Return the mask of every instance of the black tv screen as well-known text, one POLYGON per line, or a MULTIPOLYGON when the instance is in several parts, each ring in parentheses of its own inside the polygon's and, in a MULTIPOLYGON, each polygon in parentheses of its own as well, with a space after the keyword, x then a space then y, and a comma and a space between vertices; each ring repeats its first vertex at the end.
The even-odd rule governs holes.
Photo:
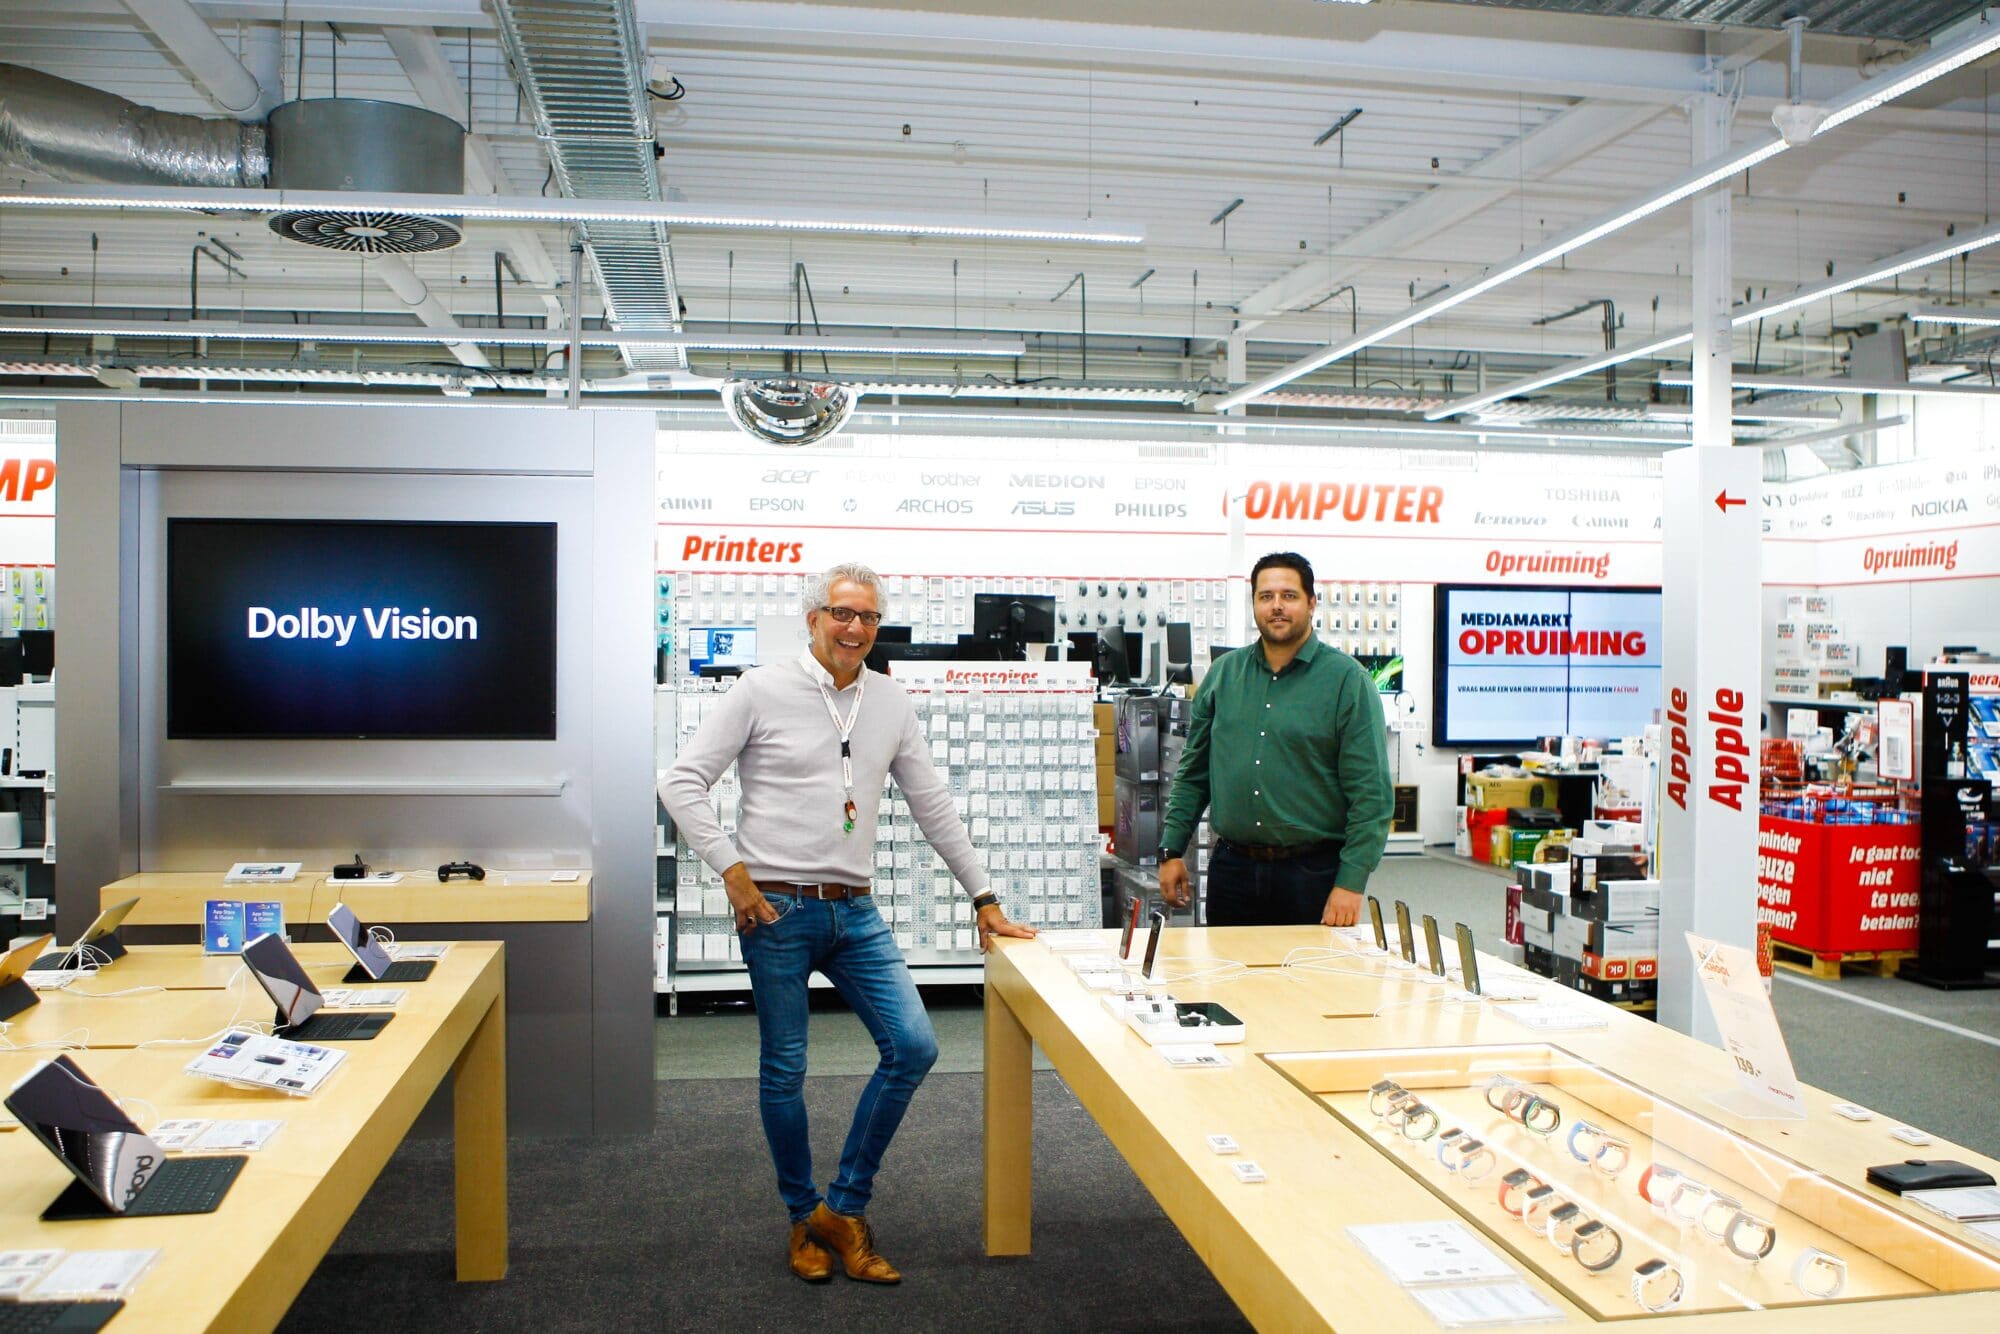
POLYGON ((1436 588, 1435 717, 1432 731, 1440 746, 1474 746, 1525 743, 1537 737, 1571 735, 1604 739, 1638 735, 1661 708, 1662 659, 1661 654, 1662 600, 1658 589, 1630 589, 1441 585, 1436 588))
POLYGON ((167 531, 166 731, 170 739, 280 739, 331 738, 545 740, 556 737, 556 527, 553 523, 334 521, 170 517, 167 531))

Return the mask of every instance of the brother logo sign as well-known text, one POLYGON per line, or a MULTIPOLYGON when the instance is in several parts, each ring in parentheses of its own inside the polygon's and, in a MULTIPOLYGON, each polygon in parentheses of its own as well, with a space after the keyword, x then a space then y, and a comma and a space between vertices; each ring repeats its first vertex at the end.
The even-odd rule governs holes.
POLYGON ((427 606, 415 614, 403 614, 401 607, 362 608, 358 615, 331 613, 309 606, 281 614, 268 607, 249 607, 247 613, 248 639, 331 640, 336 647, 344 647, 351 641, 357 628, 364 626, 370 639, 420 640, 477 640, 480 632, 475 616, 433 615, 427 606))

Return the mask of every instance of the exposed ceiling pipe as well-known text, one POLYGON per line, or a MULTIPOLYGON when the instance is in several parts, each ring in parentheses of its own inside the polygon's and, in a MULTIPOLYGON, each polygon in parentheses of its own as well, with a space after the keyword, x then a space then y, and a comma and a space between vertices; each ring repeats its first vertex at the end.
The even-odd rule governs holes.
POLYGON ((0 64, 0 166, 24 168, 60 181, 97 184, 152 185, 164 182, 207 187, 262 187, 271 170, 265 125, 161 112, 90 87, 16 65, 0 64))
MULTIPOLYGON (((419 321, 429 327, 450 330, 460 327, 452 314, 432 293, 407 262, 393 255, 375 255, 370 262, 373 270, 419 321)), ((449 343, 446 349, 464 365, 484 369, 490 369, 491 362, 476 345, 469 343, 449 343)))
POLYGON ((230 50, 188 0, 124 0, 127 7, 185 67, 210 98, 224 111, 242 121, 262 121, 282 98, 276 83, 265 85, 230 50))

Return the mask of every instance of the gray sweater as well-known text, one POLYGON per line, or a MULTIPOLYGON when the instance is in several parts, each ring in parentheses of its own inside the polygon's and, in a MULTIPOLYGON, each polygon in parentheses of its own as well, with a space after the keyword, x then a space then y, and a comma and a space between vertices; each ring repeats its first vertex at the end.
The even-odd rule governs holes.
MULTIPOLYGON (((821 682, 831 691, 831 678, 808 651, 798 661, 766 665, 746 672, 707 716, 658 787, 661 801, 692 850, 718 872, 742 861, 754 880, 869 884, 873 877, 879 801, 887 777, 893 775, 922 832, 969 894, 984 891, 990 882, 906 693, 896 681, 863 668, 866 684, 851 739, 856 820, 852 834, 844 834, 839 735, 822 695, 821 682), (724 831, 709 798, 709 790, 734 761, 741 787, 734 841, 724 831)), ((833 699, 843 719, 853 707, 859 678, 833 699)))

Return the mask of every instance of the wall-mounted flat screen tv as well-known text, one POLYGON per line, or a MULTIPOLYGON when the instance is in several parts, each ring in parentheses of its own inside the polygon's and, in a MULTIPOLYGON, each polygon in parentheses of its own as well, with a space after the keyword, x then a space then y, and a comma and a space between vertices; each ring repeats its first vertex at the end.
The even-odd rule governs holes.
POLYGON ((1435 683, 1435 734, 1438 745, 1470 747, 1525 743, 1540 737, 1563 735, 1608 738, 1638 735, 1655 718, 1662 701, 1661 594, 1657 589, 1606 590, 1551 587, 1441 585, 1436 589, 1435 683))
POLYGON ((167 520, 166 617, 166 731, 169 739, 289 739, 322 738, 540 740, 556 737, 557 528, 553 523, 349 521, 173 517, 167 520))

